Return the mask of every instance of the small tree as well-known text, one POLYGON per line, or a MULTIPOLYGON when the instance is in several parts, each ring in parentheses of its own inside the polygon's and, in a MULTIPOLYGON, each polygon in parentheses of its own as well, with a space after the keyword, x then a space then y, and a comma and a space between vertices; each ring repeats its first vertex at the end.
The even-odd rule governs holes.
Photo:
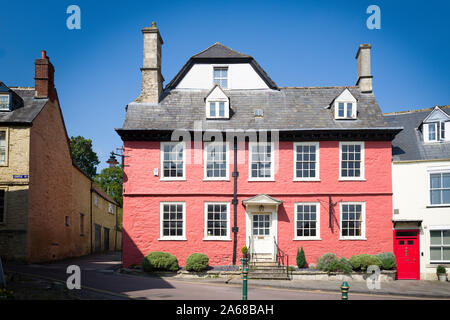
POLYGON ((296 258, 297 266, 300 268, 305 268, 306 266, 306 261, 305 254, 302 246, 300 251, 298 248, 297 252, 297 256, 296 258))
POLYGON ((100 163, 97 155, 92 148, 92 140, 83 138, 82 136, 73 137, 73 135, 70 140, 70 146, 72 158, 76 165, 88 175, 93 179, 96 174, 97 168, 96 166, 100 163))

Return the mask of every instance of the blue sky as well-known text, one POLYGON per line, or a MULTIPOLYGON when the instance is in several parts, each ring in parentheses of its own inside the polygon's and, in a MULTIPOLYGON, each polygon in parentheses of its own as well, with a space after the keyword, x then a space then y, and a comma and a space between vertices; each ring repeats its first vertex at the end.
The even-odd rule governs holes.
POLYGON ((374 77, 374 92, 383 112, 420 108, 450 104, 450 25, 448 21, 450 2, 445 1, 203 1, 64 1, 15 1, 2 2, 0 20, 0 80, 11 86, 34 86, 34 59, 39 57, 41 49, 45 49, 56 69, 55 80, 69 136, 81 135, 91 139, 102 163, 99 168, 104 168, 110 151, 121 146, 121 141, 114 129, 122 125, 125 114, 125 105, 139 95, 141 83, 142 47, 141 28, 156 20, 164 41, 162 61, 162 72, 167 84, 190 57, 216 42, 220 42, 236 50, 253 56, 279 86, 317 86, 354 85, 356 81, 356 67, 355 54, 360 43, 372 43, 372 73, 374 77), (66 9, 71 3, 81 7, 81 30, 69 30, 66 26, 66 9), (369 30, 366 26, 366 8, 374 3, 381 8, 381 30, 369 30))

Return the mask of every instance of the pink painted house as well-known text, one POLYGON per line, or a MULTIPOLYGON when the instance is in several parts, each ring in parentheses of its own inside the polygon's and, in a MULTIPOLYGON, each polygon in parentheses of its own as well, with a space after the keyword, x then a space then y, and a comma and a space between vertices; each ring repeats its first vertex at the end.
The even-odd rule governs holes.
POLYGON ((370 71, 370 45, 361 45, 357 52, 357 80, 355 86, 335 87, 279 87, 253 58, 218 43, 191 57, 174 78, 163 88, 161 69, 161 49, 163 42, 155 24, 142 30, 144 38, 144 59, 142 71, 142 94, 127 106, 126 118, 122 128, 116 130, 124 142, 125 156, 123 233, 123 265, 140 264, 144 256, 152 251, 166 251, 174 254, 183 266, 190 253, 199 252, 207 254, 211 265, 239 264, 241 246, 248 245, 253 256, 271 260, 282 254, 290 256, 290 264, 294 266, 297 249, 303 246, 308 263, 315 263, 320 256, 328 252, 347 257, 362 253, 374 254, 393 250, 391 162, 391 142, 400 129, 387 124, 372 92, 372 77, 370 71))

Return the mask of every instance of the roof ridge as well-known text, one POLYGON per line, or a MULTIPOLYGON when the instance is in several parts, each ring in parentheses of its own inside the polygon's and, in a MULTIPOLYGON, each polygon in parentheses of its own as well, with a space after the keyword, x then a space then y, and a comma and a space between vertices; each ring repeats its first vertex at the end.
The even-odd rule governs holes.
POLYGON ((383 113, 383 115, 387 116, 394 115, 398 115, 415 113, 429 111, 433 111, 437 105, 440 109, 450 109, 450 105, 438 106, 437 104, 436 106, 428 108, 416 109, 412 110, 398 111, 386 113, 383 113))
POLYGON ((192 58, 195 58, 204 53, 213 47, 218 45, 223 47, 234 52, 235 52, 244 57, 248 57, 248 58, 252 57, 243 53, 233 49, 219 42, 215 42, 215 43, 211 45, 202 51, 192 56, 192 58))

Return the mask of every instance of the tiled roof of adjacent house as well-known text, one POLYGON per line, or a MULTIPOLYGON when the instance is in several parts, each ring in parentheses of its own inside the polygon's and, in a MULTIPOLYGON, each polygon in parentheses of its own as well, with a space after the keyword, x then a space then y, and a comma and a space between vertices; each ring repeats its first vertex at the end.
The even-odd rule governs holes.
MULTIPOLYGON (((450 159, 450 142, 432 143, 424 143, 423 141, 422 132, 418 129, 424 119, 432 112, 433 108, 425 109, 393 113, 385 114, 386 121, 392 126, 400 126, 404 128, 403 131, 396 135, 396 136, 392 143, 393 147, 393 160, 396 161, 421 160, 427 160, 450 159)), ((450 106, 445 106, 440 109, 450 115, 450 106)))
POLYGON ((34 98, 35 89, 30 87, 13 87, 8 89, 10 89, 20 97, 24 104, 10 111, 0 111, 0 123, 5 124, 14 124, 31 125, 33 121, 45 105, 49 99, 38 99, 34 98))
POLYGON ((372 93, 361 93, 358 87, 347 87, 357 100, 358 104, 358 120, 335 120, 334 115, 329 105, 346 87, 306 87, 302 88, 282 88, 278 90, 265 89, 259 90, 224 90, 230 99, 231 115, 230 120, 206 120, 205 113, 205 99, 209 90, 165 90, 162 100, 158 105, 142 103, 130 103, 127 108, 126 118, 122 129, 140 130, 142 129, 153 130, 194 129, 194 122, 201 121, 203 129, 215 130, 240 129, 277 129, 281 131, 286 130, 325 129, 365 129, 388 128, 393 126, 386 122, 372 93), (262 109, 264 117, 260 118, 254 116, 254 109, 262 109))

